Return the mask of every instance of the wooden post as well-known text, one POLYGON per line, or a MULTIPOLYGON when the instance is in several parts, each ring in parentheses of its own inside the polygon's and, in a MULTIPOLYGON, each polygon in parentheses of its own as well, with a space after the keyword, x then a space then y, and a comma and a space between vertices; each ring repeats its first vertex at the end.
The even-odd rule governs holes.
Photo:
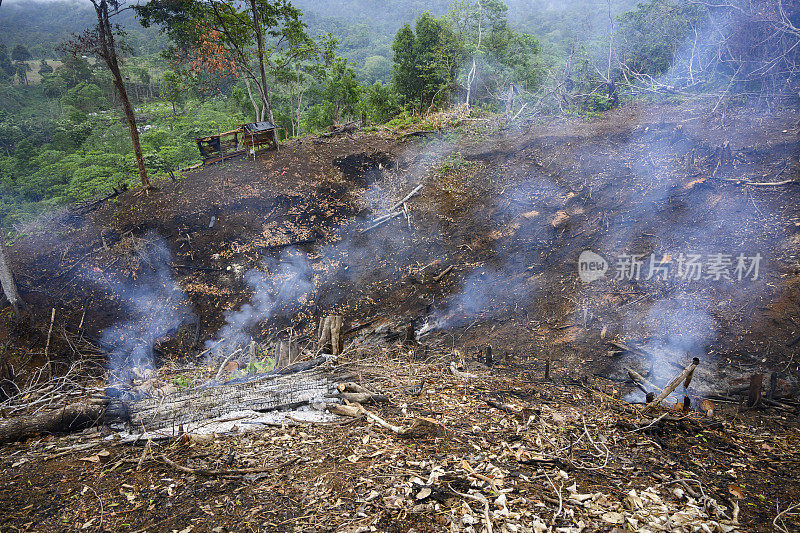
POLYGON ((493 364, 492 347, 491 345, 487 345, 485 349, 485 365, 488 367, 492 367, 493 364))
POLYGON ((768 399, 772 401, 777 388, 778 376, 777 372, 772 372, 770 378, 770 386, 768 394, 768 399))
POLYGON ((403 338, 403 346, 407 348, 413 347, 416 343, 416 335, 413 318, 406 326, 403 338))
POLYGON ((755 374, 751 376, 749 392, 747 406, 751 408, 757 404, 761 397, 762 386, 763 378, 763 374, 755 374))
POLYGON ((545 362, 545 380, 549 381, 550 380, 551 368, 551 360, 549 356, 548 356, 545 362))

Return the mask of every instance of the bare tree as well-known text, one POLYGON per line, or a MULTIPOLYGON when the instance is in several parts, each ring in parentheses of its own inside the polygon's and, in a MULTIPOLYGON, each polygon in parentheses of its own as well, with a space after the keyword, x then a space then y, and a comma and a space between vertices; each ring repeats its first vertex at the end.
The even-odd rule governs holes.
POLYGON ((141 146, 134 111, 129 99, 121 72, 114 26, 110 21, 110 17, 118 13, 123 9, 119 0, 90 0, 95 10, 98 24, 81 35, 75 37, 60 47, 64 51, 75 56, 85 53, 89 53, 103 60, 113 77, 113 82, 121 101, 128 126, 140 177, 143 186, 149 189, 150 185, 141 146))
POLYGON ((466 105, 469 106, 470 102, 473 83, 477 75, 477 71, 476 56, 480 51, 482 40, 483 7, 480 1, 477 3, 479 12, 478 19, 478 31, 477 44, 472 59, 472 65, 467 77, 467 84, 466 105))
POLYGON ((20 310, 19 308, 22 301, 19 295, 15 281, 7 261, 5 251, 5 244, 0 241, 0 282, 5 295, 12 307, 15 318, 19 318, 20 310))

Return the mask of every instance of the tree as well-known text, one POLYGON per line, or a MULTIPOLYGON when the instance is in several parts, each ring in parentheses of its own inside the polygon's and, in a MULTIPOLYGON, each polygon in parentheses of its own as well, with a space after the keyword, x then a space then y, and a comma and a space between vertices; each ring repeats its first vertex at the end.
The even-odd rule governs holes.
POLYGON ((120 12, 121 4, 119 0, 90 0, 94 7, 97 18, 97 25, 62 45, 62 49, 76 58, 82 53, 90 53, 103 60, 112 75, 114 86, 120 98, 128 126, 140 177, 142 184, 145 188, 150 188, 150 182, 148 177, 141 145, 133 107, 130 102, 121 71, 116 36, 116 29, 110 21, 110 17, 120 12))
POLYGON ((535 56, 539 51, 540 47, 538 42, 533 36, 517 32, 509 26, 507 18, 508 7, 499 0, 466 0, 454 3, 448 15, 449 20, 468 66, 465 76, 466 96, 465 100, 468 106, 474 100, 496 101, 502 91, 508 91, 511 84, 531 87, 537 84, 540 73, 535 61, 535 56))
POLYGON ((10 57, 9 57, 7 48, 4 43, 0 43, 0 78, 7 79, 12 76, 16 73, 16 69, 13 64, 10 57))
POLYGON ((459 64, 460 50, 454 33, 446 20, 437 18, 425 11, 417 20, 413 32, 408 24, 399 30, 392 45, 394 64, 394 82, 398 92, 409 102, 416 101, 421 112, 426 104, 434 105, 437 98, 446 102, 454 85, 459 64))
POLYGON ((93 83, 87 82, 83 82, 68 90, 64 98, 64 102, 85 113, 94 111, 98 108, 98 104, 102 102, 102 92, 100 88, 93 83))
POLYGON ((394 53, 393 57, 394 65, 393 82, 398 93, 402 95, 406 100, 410 100, 419 94, 420 78, 418 60, 415 54, 415 38, 414 33, 410 26, 406 23, 398 32, 395 37, 392 47, 394 53))
POLYGON ((40 66, 38 72, 43 78, 45 75, 52 74, 54 71, 53 67, 47 63, 46 59, 42 59, 40 63, 40 66))
POLYGON ((13 61, 18 62, 23 62, 28 61, 32 58, 31 54, 27 48, 21 44, 17 44, 12 51, 11 57, 13 61))
POLYGON ((362 112, 366 114, 372 122, 379 124, 386 122, 399 111, 399 105, 397 99, 397 94, 392 92, 389 87, 377 81, 372 85, 364 88, 361 99, 360 98, 362 112))
POLYGON ((199 49, 211 41, 208 36, 211 31, 215 34, 214 42, 220 45, 224 51, 224 55, 214 53, 214 58, 223 62, 232 61, 236 69, 244 75, 247 88, 258 120, 267 119, 274 123, 269 72, 272 80, 298 60, 315 58, 319 51, 318 44, 306 34, 307 25, 301 20, 301 12, 286 0, 199 0, 193 1, 151 0, 144 5, 136 8, 143 25, 148 26, 152 23, 159 23, 179 47, 199 49))
POLYGON ((337 124, 343 116, 354 116, 360 93, 360 86, 356 79, 356 74, 352 67, 349 66, 346 59, 337 57, 334 61, 329 75, 324 93, 325 101, 330 104, 333 110, 332 120, 337 124))
POLYGON ((3 291, 13 310, 15 318, 19 318, 19 308, 22 301, 19 295, 16 284, 5 254, 5 243, 0 238, 0 281, 3 291))
POLYGON ((507 6, 498 0, 478 0, 474 2, 462 0, 453 4, 448 17, 454 28, 460 47, 471 56, 471 67, 466 76, 466 105, 470 105, 473 85, 478 75, 479 57, 483 52, 484 33, 494 32, 502 28, 506 23, 507 6))
POLYGON ((381 55, 372 55, 365 58, 362 72, 368 83, 372 83, 376 81, 386 82, 390 78, 392 71, 392 63, 385 57, 381 55))
POLYGON ((31 70, 31 67, 25 62, 19 62, 15 64, 16 72, 18 80, 20 84, 28 84, 27 72, 31 70))
MULTIPOLYGON (((174 71, 167 71, 163 76, 159 93, 159 97, 163 100, 171 104, 173 113, 173 122, 177 115, 177 106, 183 104, 184 93, 180 83, 180 78, 174 71)), ((172 125, 169 126, 172 130, 172 125)))
POLYGON ((27 63, 31 58, 31 53, 25 47, 18 43, 11 52, 11 57, 14 61, 14 67, 17 72, 17 78, 20 84, 28 85, 28 74, 31 70, 31 66, 27 63))

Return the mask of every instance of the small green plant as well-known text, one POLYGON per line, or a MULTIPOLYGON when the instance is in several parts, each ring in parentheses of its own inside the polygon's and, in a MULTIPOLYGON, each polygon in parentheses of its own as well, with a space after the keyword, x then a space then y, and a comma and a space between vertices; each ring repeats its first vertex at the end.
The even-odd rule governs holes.
POLYGON ((226 381, 237 379, 250 375, 267 372, 275 369, 276 364, 274 358, 270 357, 265 357, 261 359, 255 359, 249 363, 244 369, 232 371, 227 378, 226 381))
POLYGON ((457 172, 471 165, 472 164, 461 156, 461 153, 450 154, 442 163, 439 168, 440 174, 445 175, 457 172))
POLYGON ((180 389, 186 389, 190 388, 194 386, 194 380, 184 375, 177 375, 172 381, 174 385, 180 389))
POLYGON ((267 372, 275 369, 275 362, 274 358, 268 357, 263 359, 251 361, 244 370, 248 374, 267 372))
POLYGON ((423 120, 417 116, 413 116, 404 111, 404 112, 399 115, 388 122, 386 124, 387 127, 395 129, 402 129, 419 123, 423 120))

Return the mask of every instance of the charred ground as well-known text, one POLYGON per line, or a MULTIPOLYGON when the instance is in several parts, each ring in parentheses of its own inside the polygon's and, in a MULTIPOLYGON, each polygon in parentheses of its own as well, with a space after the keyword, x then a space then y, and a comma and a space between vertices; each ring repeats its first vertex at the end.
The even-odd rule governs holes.
MULTIPOLYGON (((800 364, 789 341, 798 334, 800 287, 798 185, 752 185, 800 178, 800 129, 793 114, 757 115, 742 109, 713 114, 679 107, 626 107, 597 119, 559 119, 509 130, 492 119, 470 119, 441 130, 411 135, 386 131, 294 140, 253 160, 240 158, 193 171, 148 193, 130 190, 83 217, 67 214, 39 222, 16 241, 10 256, 24 297, 33 311, 34 321, 8 328, 11 350, 20 357, 44 344, 51 306, 58 310, 52 355, 65 366, 79 356, 69 336, 82 329, 91 341, 123 314, 121 303, 86 274, 111 272, 128 282, 148 273, 140 248, 158 237, 171 249, 173 275, 189 299, 191 311, 180 328, 157 345, 159 360, 191 364, 226 321, 226 313, 248 302, 252 293, 242 273, 264 268, 264 259, 294 252, 309 257, 315 290, 305 303, 259 324, 253 334, 267 340, 287 326, 311 335, 319 318, 334 309, 354 325, 380 319, 358 333, 362 348, 350 362, 393 398, 383 414, 400 418, 400 405, 442 420, 456 436, 426 440, 386 453, 404 474, 373 457, 391 438, 360 427, 319 426, 197 443, 187 451, 197 464, 245 466, 266 454, 279 471, 266 478, 206 481, 154 462, 138 471, 140 448, 114 447, 109 463, 78 462, 79 453, 47 461, 49 442, 3 448, 9 480, 0 494, 11 527, 69 528, 87 523, 106 501, 103 527, 122 530, 183 528, 191 523, 200 528, 325 529, 363 525, 361 501, 375 488, 385 504, 369 509, 378 530, 438 530, 441 513, 427 508, 411 514, 384 500, 389 476, 429 475, 432 464, 493 461, 511 477, 527 476, 513 490, 533 507, 558 497, 534 467, 516 465, 494 445, 522 439, 509 414, 486 407, 487 398, 536 409, 551 423, 579 427, 584 414, 598 428, 614 428, 627 422, 625 366, 644 364, 635 357, 608 353, 610 339, 658 348, 696 328, 682 355, 702 357, 706 382, 734 383, 753 372, 779 372, 781 394, 794 397, 800 364), (665 282, 640 283, 608 280, 584 286, 575 272, 578 255, 587 248, 600 253, 759 252, 764 256, 761 279, 749 286, 710 282, 684 288, 665 282), (442 374, 460 351, 468 361, 488 344, 504 363, 493 369, 470 366, 482 379, 464 384, 442 374), (364 225, 422 182, 424 188, 408 202, 409 214, 363 234, 364 225), (396 342, 409 322, 423 335, 411 351, 396 342), (669 320, 687 301, 710 319, 669 320), (545 360, 553 360, 555 383, 541 382, 545 360), (719 162, 724 143, 730 143, 731 158, 719 162), (298 487, 319 482, 317 496, 298 487), (419 385, 422 397, 409 393, 406 386, 419 385), (57 471, 63 482, 50 484, 57 471)), ((740 519, 745 530, 770 530, 775 509, 797 501, 797 415, 779 410, 742 411, 734 403, 713 419, 698 415, 616 442, 611 463, 598 472, 569 471, 584 493, 602 489, 618 496, 666 481, 658 476, 690 471, 721 501, 731 497, 729 485, 745 488, 740 519)), ((452 479, 449 488, 465 493, 464 479, 452 479)))

